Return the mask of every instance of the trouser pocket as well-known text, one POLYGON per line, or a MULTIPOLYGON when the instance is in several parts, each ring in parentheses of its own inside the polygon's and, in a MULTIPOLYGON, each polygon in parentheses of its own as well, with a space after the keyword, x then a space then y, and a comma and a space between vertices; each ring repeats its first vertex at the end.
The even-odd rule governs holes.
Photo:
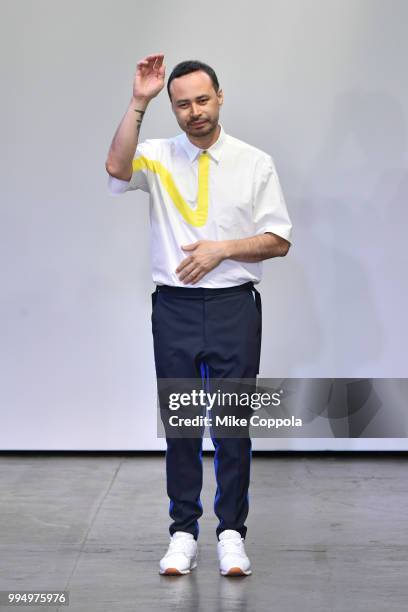
POLYGON ((151 294, 151 305, 152 309, 151 314, 151 318, 152 326, 154 321, 154 316, 157 304, 158 293, 159 293, 157 289, 151 294))
POLYGON ((151 294, 152 310, 153 312, 154 308, 154 307, 156 303, 157 299, 158 292, 157 289, 151 294))

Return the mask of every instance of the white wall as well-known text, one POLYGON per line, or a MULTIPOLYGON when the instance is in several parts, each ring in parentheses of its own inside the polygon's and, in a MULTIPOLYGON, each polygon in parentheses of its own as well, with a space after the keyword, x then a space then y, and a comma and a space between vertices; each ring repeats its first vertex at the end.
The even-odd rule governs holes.
MULTIPOLYGON (((107 191, 104 164, 110 141, 129 101, 136 62, 149 53, 165 52, 168 75, 175 64, 185 59, 201 59, 215 68, 226 97, 220 118, 227 132, 270 153, 275 160, 294 225, 294 245, 287 258, 265 261, 262 285, 264 320, 261 377, 406 377, 408 291, 406 287, 407 145, 408 92, 406 74, 408 4, 403 0, 264 0, 193 3, 132 1, 3 1, 0 42, 2 163, 1 232, 2 257, 1 320, 0 449, 165 449, 165 441, 156 437, 155 379, 150 321, 150 293, 153 289, 148 256, 148 195, 137 191, 114 199, 107 191)), ((254 440, 254 448, 408 448, 405 439, 266 440, 254 440)), ((142 138, 167 137, 179 132, 165 88, 149 107, 143 123, 142 138)))

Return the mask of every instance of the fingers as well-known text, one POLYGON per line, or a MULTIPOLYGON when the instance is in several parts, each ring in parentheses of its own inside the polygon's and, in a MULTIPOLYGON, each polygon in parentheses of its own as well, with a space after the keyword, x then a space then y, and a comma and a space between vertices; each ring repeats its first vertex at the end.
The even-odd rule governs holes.
POLYGON ((159 72, 162 67, 164 59, 164 53, 160 53, 156 54, 148 55, 137 63, 137 70, 141 70, 142 74, 146 75, 152 72, 156 72, 159 76, 159 72))
POLYGON ((198 267, 198 268, 193 266, 191 269, 187 270, 181 274, 179 274, 179 279, 185 284, 189 284, 196 281, 203 276, 204 276, 205 272, 198 267))
POLYGON ((156 72, 157 76, 158 76, 163 63, 164 57, 164 55, 162 54, 158 54, 152 66, 152 70, 156 72))
POLYGON ((192 258, 188 258, 182 262, 176 270, 179 278, 184 284, 188 284, 194 283, 201 279, 209 270, 203 265, 197 262, 192 258))
POLYGON ((201 272, 200 268, 196 266, 193 262, 190 266, 186 266, 178 275, 178 276, 181 281, 185 281, 185 279, 190 277, 192 275, 197 274, 200 270, 201 272))
POLYGON ((193 259, 192 256, 188 256, 190 257, 185 258, 179 265, 176 270, 176 273, 178 273, 182 270, 187 266, 192 263, 193 263, 193 259))
POLYGON ((163 62, 164 58, 164 54, 157 54, 155 60, 155 67, 158 68, 163 62))
POLYGON ((158 53, 156 54, 152 54, 145 57, 142 61, 146 61, 145 60, 149 61, 150 59, 162 57, 163 59, 164 55, 163 53, 158 53))
POLYGON ((160 66, 162 63, 164 58, 164 54, 160 53, 156 54, 148 55, 137 63, 138 67, 140 65, 149 66, 147 65, 154 66, 155 62, 158 61, 160 66))
POLYGON ((197 270, 197 271, 190 273, 187 278, 182 279, 184 284, 194 284, 201 280, 205 275, 207 273, 204 271, 197 270))

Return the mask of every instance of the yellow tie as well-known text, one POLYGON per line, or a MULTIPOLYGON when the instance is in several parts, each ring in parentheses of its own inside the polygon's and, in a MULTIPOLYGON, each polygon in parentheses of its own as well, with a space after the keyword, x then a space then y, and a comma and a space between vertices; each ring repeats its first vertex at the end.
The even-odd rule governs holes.
POLYGON ((209 181, 209 156, 207 151, 202 151, 199 156, 198 165, 198 192, 196 214, 196 224, 200 226, 204 225, 207 219, 208 211, 209 187, 208 189, 209 181))

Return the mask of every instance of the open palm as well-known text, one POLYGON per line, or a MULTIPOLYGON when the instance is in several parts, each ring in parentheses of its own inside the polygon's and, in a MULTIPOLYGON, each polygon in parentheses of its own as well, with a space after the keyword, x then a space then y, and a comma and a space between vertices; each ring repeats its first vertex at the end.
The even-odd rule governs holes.
POLYGON ((164 54, 160 53, 147 56, 138 62, 135 75, 133 87, 133 96, 150 99, 156 96, 164 86, 165 75, 164 54))

